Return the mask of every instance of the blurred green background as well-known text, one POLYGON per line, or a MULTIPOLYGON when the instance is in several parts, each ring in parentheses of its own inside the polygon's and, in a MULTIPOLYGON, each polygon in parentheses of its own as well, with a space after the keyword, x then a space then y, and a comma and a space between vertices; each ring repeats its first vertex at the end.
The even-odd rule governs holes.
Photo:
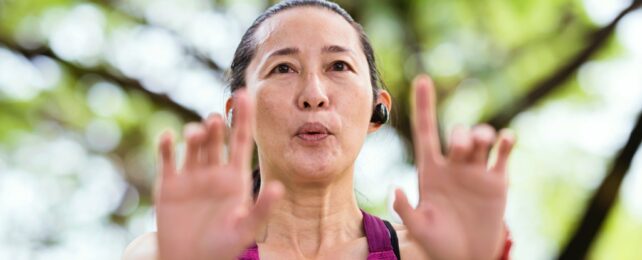
MULTIPOLYGON (((480 0, 450 1, 442 0, 376 1, 339 1, 365 28, 374 45, 383 78, 394 97, 393 123, 369 137, 357 162, 355 186, 360 206, 382 217, 399 221, 390 209, 393 187, 401 186, 416 200, 417 195, 409 126, 409 83, 418 72, 428 72, 437 83, 442 133, 447 133, 456 124, 472 125, 482 122, 513 128, 519 138, 509 166, 511 181, 506 219, 514 238, 513 259, 550 259, 588 247, 588 259, 642 259, 642 152, 634 155, 640 140, 629 137, 642 107, 642 13, 639 0, 480 0), (572 249, 568 241, 589 240, 572 249), (586 211, 592 204, 598 213, 586 211)), ((255 0, 107 0, 85 1, 59 0, 0 0, 0 259, 119 259, 127 243, 142 233, 155 230, 153 202, 150 196, 156 172, 155 148, 160 131, 169 128, 179 133, 186 122, 197 120, 213 112, 222 112, 229 92, 223 79, 240 37, 256 16, 275 1, 255 0)))

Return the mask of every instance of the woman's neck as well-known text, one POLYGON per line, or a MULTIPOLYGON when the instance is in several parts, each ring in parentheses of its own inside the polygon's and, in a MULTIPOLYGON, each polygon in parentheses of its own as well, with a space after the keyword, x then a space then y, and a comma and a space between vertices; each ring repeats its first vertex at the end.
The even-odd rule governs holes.
POLYGON ((284 183, 286 192, 283 200, 273 212, 265 227, 258 235, 257 242, 279 247, 286 246, 305 256, 312 256, 317 255, 321 252, 357 239, 364 236, 362 225, 362 214, 359 209, 353 191, 352 168, 341 174, 339 178, 330 183, 307 185, 284 183))

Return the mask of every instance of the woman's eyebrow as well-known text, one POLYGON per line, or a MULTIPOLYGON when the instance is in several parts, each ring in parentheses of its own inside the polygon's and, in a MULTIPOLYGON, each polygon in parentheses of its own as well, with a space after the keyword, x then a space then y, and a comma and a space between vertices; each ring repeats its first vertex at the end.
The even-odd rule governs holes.
POLYGON ((275 51, 271 53, 268 57, 268 59, 273 57, 276 56, 286 56, 295 54, 299 53, 299 49, 294 47, 287 47, 275 51))
POLYGON ((339 53, 343 53, 347 52, 350 53, 354 53, 351 49, 344 47, 336 45, 331 45, 323 47, 322 52, 339 53))
MULTIPOLYGON (((297 54, 301 51, 298 48, 294 47, 284 47, 286 48, 279 49, 275 51, 274 51, 268 55, 267 59, 269 59, 276 56, 285 56, 297 54)), ((322 51, 324 53, 347 53, 354 54, 354 51, 352 49, 337 45, 330 45, 322 47, 322 51)))

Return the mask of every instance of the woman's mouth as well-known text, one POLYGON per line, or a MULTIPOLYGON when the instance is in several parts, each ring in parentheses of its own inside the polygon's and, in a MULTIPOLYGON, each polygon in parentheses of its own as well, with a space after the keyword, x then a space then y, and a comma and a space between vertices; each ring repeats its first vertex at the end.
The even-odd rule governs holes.
POLYGON ((297 137, 307 141, 316 141, 321 140, 328 136, 328 134, 324 133, 301 133, 303 134, 298 134, 297 137))
POLYGON ((313 123, 306 123, 301 126, 297 131, 295 136, 300 139, 309 143, 315 143, 323 140, 332 134, 327 127, 320 123, 315 122, 313 123))

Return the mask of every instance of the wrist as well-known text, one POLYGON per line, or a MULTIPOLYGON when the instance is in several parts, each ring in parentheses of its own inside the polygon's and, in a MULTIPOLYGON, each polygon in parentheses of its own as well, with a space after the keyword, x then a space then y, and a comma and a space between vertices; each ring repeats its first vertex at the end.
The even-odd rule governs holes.
POLYGON ((509 230, 506 224, 504 224, 503 233, 503 242, 502 242, 498 256, 496 259, 501 260, 509 260, 510 258, 510 250, 512 246, 512 238, 509 230))

